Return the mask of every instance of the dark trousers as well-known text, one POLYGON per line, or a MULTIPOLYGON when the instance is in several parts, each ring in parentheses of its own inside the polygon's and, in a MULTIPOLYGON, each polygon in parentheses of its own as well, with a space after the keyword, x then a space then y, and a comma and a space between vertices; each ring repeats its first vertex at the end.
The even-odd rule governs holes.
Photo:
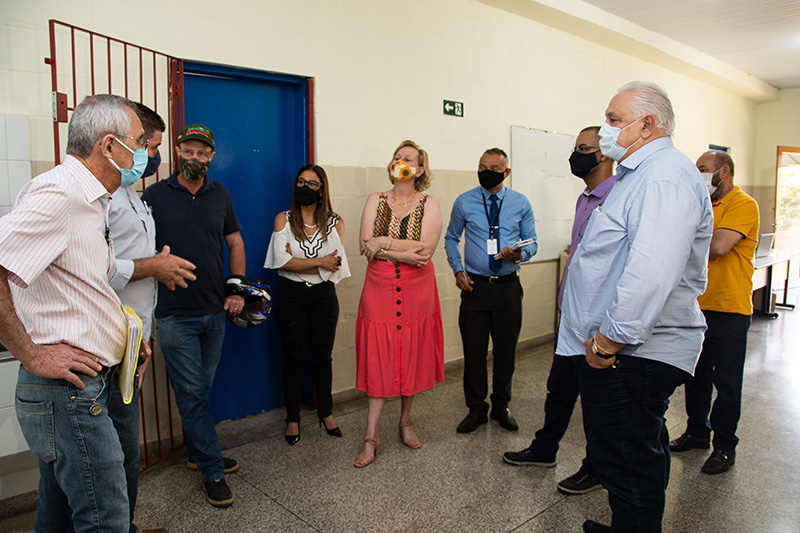
POLYGON ((464 372, 463 383, 467 407, 472 412, 487 413, 489 405, 485 400, 488 392, 486 361, 490 334, 493 344, 493 385, 491 400, 493 409, 505 409, 511 398, 511 385, 515 364, 516 348, 521 327, 523 291, 519 279, 510 282, 495 284, 480 280, 474 280, 473 292, 462 291, 459 318, 459 323, 464 355, 464 372))
POLYGON ((284 356, 283 375, 284 393, 288 422, 299 422, 303 371, 306 355, 310 355, 311 368, 317 400, 317 413, 319 418, 325 418, 332 413, 331 385, 332 381, 332 360, 331 356, 339 313, 339 306, 334 284, 327 282, 309 286, 302 282, 297 282, 281 277, 279 283, 274 309, 274 314, 280 333, 284 356))
POLYGON ((744 366, 746 353, 747 335, 751 320, 750 315, 710 311, 703 311, 708 328, 705 334, 702 351, 692 379, 688 381, 685 387, 686 410, 688 417, 687 432, 694 437, 708 438, 713 428, 713 443, 714 449, 727 451, 735 448, 739 440, 735 434, 740 416, 744 366), (714 386, 717 390, 717 395, 712 408, 711 401, 714 386))
MULTIPOLYGON (((579 369, 585 361, 585 357, 581 355, 567 357, 554 354, 553 360, 547 382, 547 394, 544 407, 545 413, 544 425, 536 432, 535 437, 531 444, 531 448, 540 456, 555 459, 560 443, 568 427, 579 393, 579 369)), ((587 454, 583 461, 581 470, 588 474, 592 474, 587 448, 587 454)))
POLYGON ((638 532, 645 533, 660 532, 665 503, 665 493, 669 477, 670 464, 669 439, 664 417, 671 395, 675 389, 689 379, 689 373, 664 363, 631 356, 620 356, 615 366, 600 370, 589 367, 584 361, 580 369, 580 391, 584 425, 588 448, 594 474, 608 491, 612 516, 611 531, 629 533, 638 532))

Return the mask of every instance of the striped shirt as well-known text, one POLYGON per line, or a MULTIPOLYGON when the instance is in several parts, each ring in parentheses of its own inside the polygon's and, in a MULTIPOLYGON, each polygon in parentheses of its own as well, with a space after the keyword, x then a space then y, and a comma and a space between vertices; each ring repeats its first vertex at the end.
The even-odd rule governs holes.
POLYGON ((107 190, 80 161, 68 155, 64 163, 30 181, 21 191, 11 212, 0 219, 0 263, 7 271, 16 312, 35 345, 65 343, 96 355, 104 366, 118 365, 123 356, 127 333, 127 321, 118 298, 109 284, 109 276, 114 273, 113 252, 108 241, 103 207, 100 200, 109 196, 107 190))

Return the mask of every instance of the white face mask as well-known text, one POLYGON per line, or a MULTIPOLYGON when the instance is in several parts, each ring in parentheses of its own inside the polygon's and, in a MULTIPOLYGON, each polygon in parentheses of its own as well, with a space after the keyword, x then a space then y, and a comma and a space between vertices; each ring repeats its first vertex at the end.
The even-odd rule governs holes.
POLYGON ((618 140, 620 133, 645 117, 641 117, 623 128, 612 126, 606 122, 603 123, 599 131, 600 140, 598 144, 603 155, 617 161, 623 158, 629 149, 641 139, 641 137, 635 141, 629 147, 623 147, 618 144, 618 140))
POLYGON ((719 171, 719 169, 712 173, 701 173, 706 185, 709 192, 709 195, 713 197, 714 193, 718 190, 718 186, 712 184, 713 180, 713 176, 719 171))

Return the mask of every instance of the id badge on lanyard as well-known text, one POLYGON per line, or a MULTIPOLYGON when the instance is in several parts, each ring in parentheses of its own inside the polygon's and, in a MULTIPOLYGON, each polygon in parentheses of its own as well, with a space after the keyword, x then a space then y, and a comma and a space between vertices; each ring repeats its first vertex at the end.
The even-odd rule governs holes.
POLYGON ((502 207, 503 200, 500 201, 495 219, 493 222, 490 218, 489 211, 486 205, 485 197, 484 200, 484 205, 487 221, 489 225, 489 229, 490 235, 486 242, 487 255, 493 257, 498 254, 499 230, 498 221, 499 223, 500 210, 502 207), (495 235, 495 231, 497 231, 497 235, 495 235))

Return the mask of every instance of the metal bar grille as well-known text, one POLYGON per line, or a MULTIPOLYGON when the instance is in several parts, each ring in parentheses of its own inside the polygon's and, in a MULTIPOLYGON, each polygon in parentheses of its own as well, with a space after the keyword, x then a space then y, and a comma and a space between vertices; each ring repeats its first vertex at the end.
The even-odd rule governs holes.
MULTIPOLYGON (((103 93, 112 93, 136 99, 163 116, 168 129, 163 137, 162 152, 168 154, 169 168, 173 167, 172 147, 182 126, 183 106, 183 62, 179 58, 55 20, 50 20, 50 57, 44 60, 50 66, 53 97, 54 151, 56 164, 60 164, 64 155, 60 136, 67 134, 66 125, 74 109, 86 96, 103 93), (129 53, 139 57, 129 61, 129 53)), ((154 346, 153 358, 140 394, 140 433, 143 452, 142 470, 149 468, 183 445, 183 440, 175 434, 181 423, 176 409, 173 409, 170 387, 161 352, 154 346)), ((143 191, 147 184, 142 179, 137 187, 143 191)), ((147 180, 156 181, 160 178, 158 173, 147 180)))

